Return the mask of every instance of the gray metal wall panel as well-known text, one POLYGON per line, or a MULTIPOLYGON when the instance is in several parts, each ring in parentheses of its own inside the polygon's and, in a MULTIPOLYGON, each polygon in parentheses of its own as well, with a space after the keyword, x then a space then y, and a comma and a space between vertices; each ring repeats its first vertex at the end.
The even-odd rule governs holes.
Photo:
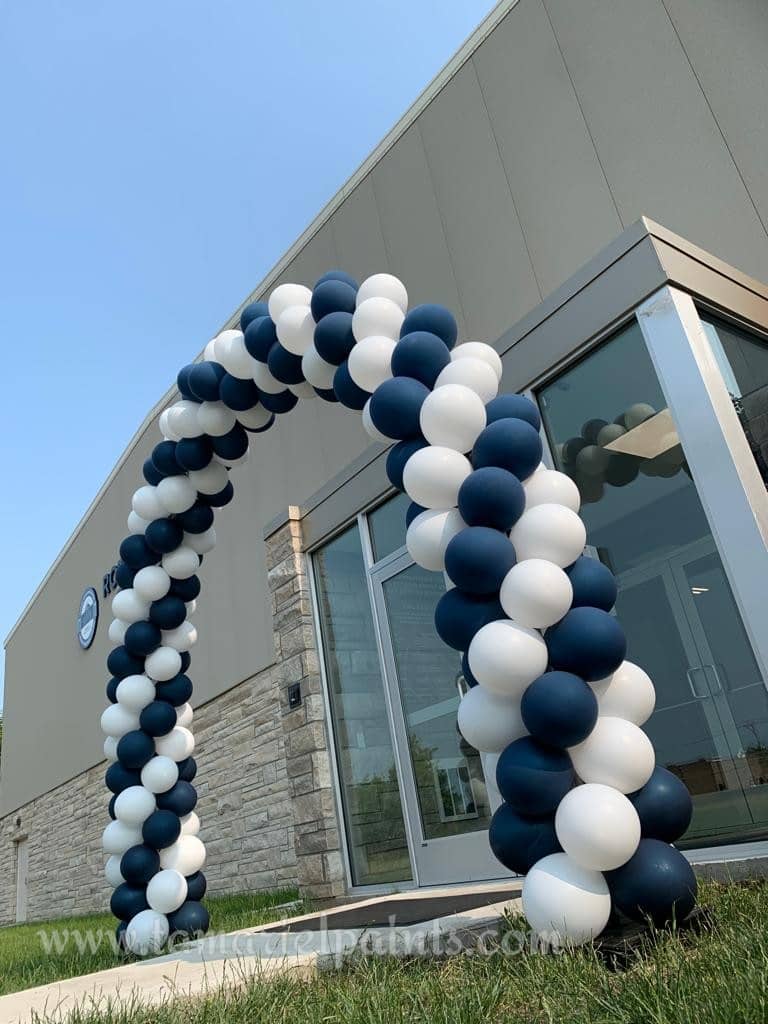
POLYGON ((338 268, 339 262, 339 256, 330 222, 328 222, 315 233, 297 256, 280 276, 279 283, 287 281, 304 284, 311 288, 319 277, 329 269, 338 268))
POLYGON ((349 195, 333 215, 330 222, 335 241, 341 268, 350 273, 360 281, 374 273, 391 271, 381 228, 380 218, 370 174, 349 195))
POLYGON ((544 0, 612 192, 625 224, 645 214, 760 278, 768 278, 768 240, 663 6, 659 0, 581 0, 576 17, 571 0, 544 0))
POLYGON ((477 51, 473 59, 541 290, 546 296, 620 232, 623 226, 598 160, 548 18, 540 0, 522 0, 477 51))
POLYGON ((470 61, 436 97, 420 117, 419 124, 466 319, 468 337, 492 342, 514 322, 539 301, 540 295, 518 218, 473 65, 470 61))

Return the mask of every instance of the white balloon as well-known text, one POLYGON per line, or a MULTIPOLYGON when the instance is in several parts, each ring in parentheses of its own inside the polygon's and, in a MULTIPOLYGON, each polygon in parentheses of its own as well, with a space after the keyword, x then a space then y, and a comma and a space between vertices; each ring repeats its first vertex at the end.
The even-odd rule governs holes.
POLYGON ((288 385, 288 390, 297 397, 301 399, 313 399, 317 397, 314 390, 313 386, 305 380, 297 384, 288 385))
POLYGON ((112 612, 115 618, 129 624, 148 619, 149 604, 140 597, 134 588, 127 588, 116 593, 112 600, 112 612))
POLYGON ((641 727, 650 717, 654 710, 656 696, 652 681, 644 670, 630 661, 624 661, 609 678, 592 685, 598 699, 599 715, 623 719, 641 727))
POLYGON ((268 394, 279 394, 286 390, 286 385, 275 378, 271 373, 266 363, 256 361, 253 378, 259 389, 268 394))
POLYGON ((118 742, 116 738, 108 735, 104 742, 103 747, 104 754, 109 762, 113 762, 117 760, 117 744, 118 742))
POLYGON ((578 488, 574 481, 566 475, 555 470, 548 469, 542 465, 522 483, 526 498, 526 509, 543 504, 550 504, 563 505, 578 514, 580 506, 580 496, 578 488))
POLYGON ((214 338, 207 343, 203 351, 203 361, 217 361, 215 346, 216 339, 214 338))
POLYGON ((194 505, 197 498, 197 493, 194 485, 186 475, 176 475, 162 479, 157 486, 157 494, 160 502, 167 514, 179 514, 186 511, 194 505))
POLYGON ((597 444, 604 447, 617 439, 627 433, 627 430, 619 424, 611 423, 601 428, 596 437, 597 444))
POLYGON ((160 682, 168 681, 177 675, 181 669, 181 657, 179 652, 170 647, 160 646, 145 659, 145 673, 153 680, 160 682))
POLYGON ((572 564, 582 552, 586 542, 586 530, 580 517, 568 507, 556 504, 542 504, 526 510, 512 528, 510 537, 519 561, 533 558, 544 559, 564 568, 572 564))
POLYGON ((144 485, 137 490, 133 495, 132 500, 132 508, 135 513, 143 519, 149 522, 165 516, 166 512, 157 495, 157 488, 151 485, 144 485))
POLYGON ((177 726, 164 736, 156 738, 155 743, 156 750, 158 755, 171 758, 175 762, 183 761, 193 753, 195 745, 194 738, 190 730, 184 727, 177 726))
POLYGON ((500 603, 509 617, 522 625, 538 629, 544 629, 559 621, 570 608, 573 598, 573 587, 564 570, 551 562, 540 559, 526 559, 515 564, 509 571, 503 581, 500 590, 500 603))
POLYGON ((533 931, 543 938, 564 944, 579 945, 599 935, 606 926, 611 910, 611 900, 607 884, 602 874, 582 867, 564 853, 556 853, 545 857, 534 864, 523 882, 522 899, 523 911, 533 931))
POLYGON ((180 437, 173 428, 173 427, 169 419, 169 410, 165 409, 160 413, 158 421, 158 428, 164 439, 168 439, 178 441, 180 437))
POLYGON ((200 563, 199 555, 192 549, 182 544, 172 552, 163 555, 161 563, 163 569, 174 579, 186 579, 194 575, 198 570, 200 563))
POLYGON ((120 705, 137 715, 156 698, 156 690, 154 682, 145 675, 136 674, 126 677, 119 682, 116 693, 120 705))
MULTIPOLYGON (((230 432, 236 424, 236 414, 222 402, 211 402, 205 401, 198 408, 198 422, 203 432, 211 436, 222 436, 230 432)), ((169 479, 178 479, 176 476, 169 479)))
POLYGON ((170 588, 170 577, 160 565, 152 565, 140 569, 135 575, 132 588, 141 600, 149 604, 166 596, 170 588))
POLYGON ((225 488, 229 480, 229 475, 225 467, 219 463, 212 462, 203 469, 190 472, 189 479, 194 487, 199 493, 208 495, 217 494, 225 488))
POLYGON ((390 299, 382 297, 373 297, 367 299, 359 304, 353 315, 352 326, 354 337, 358 342, 370 336, 384 336, 397 340, 404 317, 402 309, 390 299))
POLYGON ((379 385, 392 377, 391 360, 396 343, 392 338, 379 335, 370 335, 357 342, 350 353, 348 359, 348 371, 354 382, 365 391, 373 393, 379 385))
POLYGON ((279 342, 287 351, 295 355, 302 356, 313 343, 315 323, 308 303, 290 306, 283 311, 276 320, 276 331, 279 342))
POLYGON ((201 826, 198 815, 193 811, 181 818, 181 835, 198 835, 201 826))
POLYGON ((139 716, 128 708, 116 702, 105 709, 101 717, 101 727, 103 732, 109 736, 119 739, 128 733, 139 728, 139 716))
POLYGON ((443 571, 445 551, 449 541, 467 526, 456 508, 447 510, 429 509, 420 513, 413 519, 407 530, 406 537, 406 546, 413 560, 423 568, 432 571, 443 571))
POLYGON ((429 446, 416 451, 407 461, 403 475, 404 488, 410 499, 425 508, 444 509, 456 506, 458 498, 458 492, 463 482, 472 471, 472 465, 464 455, 453 449, 442 446, 429 446))
POLYGON ((121 821, 130 826, 140 827, 156 809, 155 795, 142 786, 130 786, 119 793, 115 802, 114 811, 117 820, 121 821))
POLYGON ((370 437, 375 441, 381 443, 388 444, 393 440, 389 438, 376 428, 370 416, 370 399, 368 399, 362 411, 362 423, 364 428, 370 437))
POLYGON ((192 438, 200 436, 203 432, 199 425, 197 415, 198 403, 184 399, 175 403, 168 411, 168 421, 174 432, 181 438, 192 438))
POLYGON ((259 430, 265 426, 270 420, 272 414, 261 405, 257 405, 249 410, 237 412, 237 418, 244 428, 248 430, 259 430))
POLYGON ((445 366, 438 376, 435 383, 435 389, 439 390, 446 386, 453 385, 460 385, 468 388, 476 393, 484 404, 495 398, 498 393, 498 379, 495 371, 487 361, 470 356, 464 358, 453 360, 445 366))
POLYGON ((497 382, 501 380, 503 369, 501 358, 495 350, 490 345, 480 342, 465 342, 456 346, 451 352, 451 360, 454 361, 468 357, 478 359, 488 364, 495 373, 497 382))
POLYGON ((242 331, 225 331, 216 340, 215 348, 217 361, 221 363, 229 374, 239 379, 246 380, 252 377, 256 362, 246 348, 242 331))
POLYGON ((133 846, 141 844, 143 840, 140 827, 130 826, 123 822, 115 820, 109 823, 103 832, 102 845, 105 852, 112 855, 122 855, 133 846))
POLYGON ((393 275, 385 273, 379 273, 366 278, 359 287, 356 299, 356 305, 359 306, 368 299, 376 297, 389 299, 397 305, 404 314, 408 310, 408 294, 403 282, 393 275))
POLYGON ((190 621, 186 620, 175 629, 162 631, 162 643, 181 652, 189 651, 197 641, 198 635, 196 627, 190 621))
POLYGON ((601 716, 589 736, 581 743, 568 749, 574 768, 581 779, 586 783, 598 783, 612 787, 625 794, 637 791, 648 781, 655 767, 655 757, 652 744, 643 731, 634 723, 618 718, 601 716))
POLYGON ((127 523, 128 529, 131 534, 138 535, 143 535, 149 522, 141 517, 136 512, 132 511, 128 514, 127 523))
POLYGON ((521 718, 519 701, 508 699, 489 692, 482 687, 474 686, 462 697, 458 711, 458 727, 465 740, 477 750, 490 753, 499 753, 514 740, 527 734, 521 718))
POLYGON ((625 795, 608 786, 599 784, 585 784, 572 789, 559 803, 555 817, 555 830, 563 851, 582 867, 597 871, 613 870, 627 862, 637 849, 641 835, 640 819, 635 808, 625 795))
POLYGON ((632 429, 656 414, 656 410, 650 405, 646 403, 637 403, 626 410, 624 414, 624 421, 628 430, 632 429))
POLYGON ((431 445, 445 447, 463 453, 471 450, 478 436, 486 425, 486 415, 484 402, 476 392, 460 384, 447 384, 436 388, 425 398, 420 411, 420 425, 423 435, 431 445))
POLYGON ((186 610, 187 616, 191 616, 196 612, 197 608, 197 600, 193 598, 193 600, 185 603, 186 610))
POLYGON ((216 544, 217 538, 215 527, 211 527, 202 533, 184 533, 183 540, 183 545, 191 549, 199 555, 203 555, 213 550, 216 544))
POLYGON ((308 288, 299 284, 286 283, 278 286, 271 292, 268 301, 268 309, 270 317, 276 324, 283 311, 292 306, 309 306, 312 298, 312 291, 308 288))
POLYGON ((108 637, 111 643, 115 645, 122 645, 129 623, 119 619, 115 618, 110 624, 108 631, 108 637))
POLYGON ((108 883, 115 889, 126 881, 120 870, 121 857, 113 854, 107 860, 105 866, 105 876, 108 883))
POLYGON ((177 725, 181 727, 189 728, 193 720, 194 713, 191 705, 187 702, 177 708, 177 725))
POLYGON ((130 952, 138 956, 156 955, 164 949, 169 937, 169 924, 167 916, 151 909, 147 909, 134 916, 129 923, 126 929, 124 939, 126 947, 130 952))
POLYGON ((317 388, 327 390, 332 388, 334 377, 337 367, 323 359, 312 344, 307 348, 302 357, 302 372, 306 380, 313 386, 317 388))
POLYGON ((179 871, 183 876, 188 877, 202 869, 205 863, 206 853, 203 843, 196 835, 181 835, 173 845, 160 852, 161 868, 179 871))
POLYGON ((178 780, 178 766, 172 758, 165 756, 153 756, 141 771, 141 780, 142 786, 152 793, 157 794, 165 793, 172 788, 178 780))
POLYGON ((547 646, 537 631, 508 620, 498 620, 485 625, 473 636, 468 652, 469 667, 476 680, 489 691, 508 698, 519 698, 530 683, 545 672, 548 660, 547 646))
POLYGON ((162 914, 170 914, 177 910, 186 901, 188 890, 186 878, 179 872, 173 869, 164 869, 155 874, 147 885, 146 898, 151 909, 162 914))

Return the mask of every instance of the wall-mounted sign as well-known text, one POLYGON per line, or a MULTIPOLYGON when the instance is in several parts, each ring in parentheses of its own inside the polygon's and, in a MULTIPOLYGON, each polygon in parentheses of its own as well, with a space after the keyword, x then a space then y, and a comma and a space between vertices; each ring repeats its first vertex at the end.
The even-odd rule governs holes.
POLYGON ((82 649, 87 650, 93 642, 95 636, 99 613, 99 603, 97 594, 94 588, 90 587, 86 589, 81 597, 77 622, 77 638, 82 649))
POLYGON ((103 597, 107 598, 111 593, 119 588, 116 577, 117 569, 118 567, 116 563, 108 572, 104 574, 102 583, 103 591, 103 597))

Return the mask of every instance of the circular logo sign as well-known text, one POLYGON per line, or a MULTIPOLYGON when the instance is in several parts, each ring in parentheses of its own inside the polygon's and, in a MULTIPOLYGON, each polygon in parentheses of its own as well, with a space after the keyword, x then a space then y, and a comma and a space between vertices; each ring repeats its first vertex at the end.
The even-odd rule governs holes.
POLYGON ((93 642, 95 636, 99 613, 98 595, 93 587, 86 589, 81 597, 77 622, 77 636, 80 646, 85 650, 89 648, 93 642))

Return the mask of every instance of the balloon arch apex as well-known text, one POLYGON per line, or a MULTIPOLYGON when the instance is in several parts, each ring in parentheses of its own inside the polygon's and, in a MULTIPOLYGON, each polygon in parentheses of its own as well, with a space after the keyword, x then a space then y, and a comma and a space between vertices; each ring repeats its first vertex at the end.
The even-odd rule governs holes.
POLYGON ((444 573, 447 589, 435 608, 435 629, 444 643, 460 652, 467 689, 458 709, 458 728, 472 747, 498 756, 496 778, 503 800, 488 829, 491 848, 503 867, 524 875, 523 908, 532 930, 576 945, 601 934, 614 907, 635 920, 683 918, 695 905, 696 881, 687 860, 670 844, 686 830, 691 816, 691 799, 681 781, 655 762, 653 747, 641 727, 654 710, 654 685, 642 669, 626 659, 626 639, 613 610, 618 588, 607 566, 582 554, 586 541, 578 488, 570 477, 542 464, 541 419, 535 403, 518 394, 499 394, 502 360, 489 344, 458 340, 458 327, 451 311, 432 303, 409 308, 406 286, 390 273, 375 274, 361 283, 342 271, 329 271, 311 289, 299 284, 279 284, 265 302, 252 302, 242 310, 239 329, 224 329, 176 379, 181 398, 158 417, 162 437, 143 466, 144 484, 134 494, 116 576, 120 589, 113 599, 106 709, 102 716, 110 806, 103 842, 120 946, 137 955, 157 954, 173 939, 207 932, 205 854, 196 807, 192 685, 187 673, 198 634, 191 620, 200 588, 198 565, 215 546, 214 511, 233 500, 231 470, 247 458, 251 436, 266 431, 304 397, 357 409, 371 439, 390 445, 385 468, 392 485, 409 496, 406 543, 413 560, 427 570, 444 573))

